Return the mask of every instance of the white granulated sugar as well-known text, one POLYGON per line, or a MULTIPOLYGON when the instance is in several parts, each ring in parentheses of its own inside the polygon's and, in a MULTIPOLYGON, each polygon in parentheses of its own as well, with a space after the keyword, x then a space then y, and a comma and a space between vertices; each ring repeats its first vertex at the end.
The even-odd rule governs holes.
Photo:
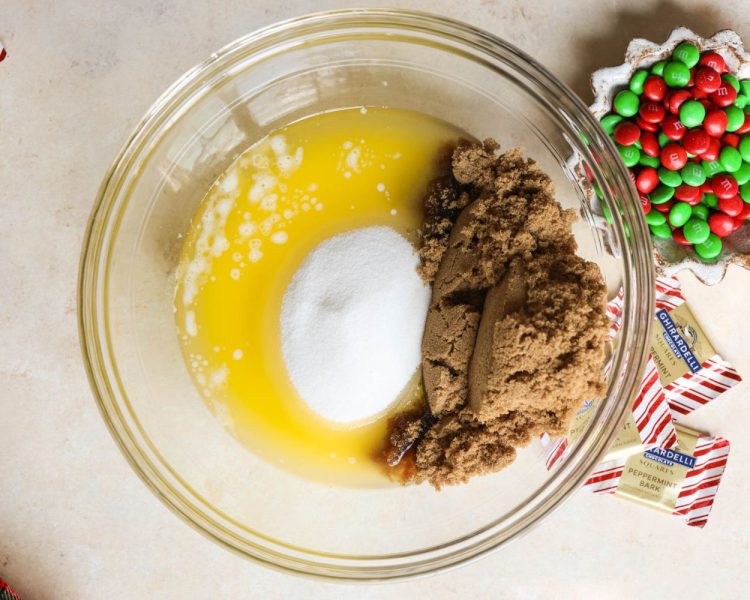
POLYGON ((418 257, 409 242, 389 226, 372 226, 338 235, 323 242, 308 255, 295 274, 284 296, 281 314, 282 352, 290 379, 303 400, 320 416, 339 423, 361 421, 384 411, 397 397, 414 373, 420 362, 420 345, 431 291, 417 275, 418 257))

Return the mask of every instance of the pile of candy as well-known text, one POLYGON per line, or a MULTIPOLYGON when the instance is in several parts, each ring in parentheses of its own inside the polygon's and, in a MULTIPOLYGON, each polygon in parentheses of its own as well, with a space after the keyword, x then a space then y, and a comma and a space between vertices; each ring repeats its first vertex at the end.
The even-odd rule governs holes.
POLYGON ((613 138, 641 196, 642 206, 652 234, 694 248, 699 257, 710 261, 721 254, 723 238, 740 228, 750 216, 750 134, 750 111, 750 80, 739 81, 730 72, 723 58, 716 52, 701 52, 695 45, 685 41, 676 47, 669 61, 659 61, 648 70, 637 70, 631 78, 628 89, 620 91, 614 98, 613 111, 601 118, 601 125, 613 138))

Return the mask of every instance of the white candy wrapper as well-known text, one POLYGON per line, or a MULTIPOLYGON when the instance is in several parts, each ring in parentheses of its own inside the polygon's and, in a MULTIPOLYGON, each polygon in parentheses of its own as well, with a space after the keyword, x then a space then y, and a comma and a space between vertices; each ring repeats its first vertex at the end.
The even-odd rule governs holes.
POLYGON ((678 280, 670 277, 659 277, 656 282, 656 321, 652 337, 651 350, 668 403, 675 416, 685 415, 715 399, 742 380, 736 370, 716 352, 708 338, 690 310, 682 294, 678 280))
POLYGON ((690 526, 703 527, 707 522, 728 458, 730 446, 728 441, 720 437, 712 437, 677 424, 678 442, 676 449, 663 450, 657 449, 612 460, 601 464, 584 484, 583 489, 599 494, 611 494, 680 517, 690 526))

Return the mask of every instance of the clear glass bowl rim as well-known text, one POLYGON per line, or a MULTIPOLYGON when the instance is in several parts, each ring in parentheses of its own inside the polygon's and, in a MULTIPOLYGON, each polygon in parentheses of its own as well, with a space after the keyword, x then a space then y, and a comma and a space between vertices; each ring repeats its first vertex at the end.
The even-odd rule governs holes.
POLYGON ((153 104, 125 144, 102 181, 90 218, 82 249, 78 287, 79 332, 84 363, 93 393, 103 418, 120 449, 139 477, 172 511, 209 538, 227 548, 270 567, 297 574, 343 581, 391 580, 422 575, 464 564, 508 543, 540 521, 582 484, 616 437, 646 361, 654 297, 649 235, 635 190, 615 148, 581 100, 531 57, 494 35, 462 22, 427 13, 390 9, 350 9, 316 13, 276 23, 237 39, 183 75, 153 104), (282 45, 293 47, 315 34, 344 30, 364 35, 380 30, 427 35, 459 47, 463 55, 479 61, 487 54, 530 77, 567 109, 601 161, 592 170, 609 184, 602 187, 605 202, 612 206, 615 198, 621 198, 622 214, 613 209, 614 232, 620 248, 630 248, 623 255, 624 316, 620 334, 623 352, 616 353, 611 373, 620 374, 617 396, 610 394, 600 405, 588 429, 568 459, 541 489, 543 501, 537 496, 490 525, 442 545, 405 554, 370 556, 340 556, 292 547, 259 534, 249 541, 198 509, 190 500, 177 474, 153 460, 159 456, 137 424, 131 423, 116 390, 119 384, 98 330, 103 311, 102 295, 106 287, 106 253, 112 215, 133 162, 178 111, 234 62, 282 45), (626 224, 630 232, 630 244, 625 235, 626 224), (622 370, 626 358, 630 366, 622 370))

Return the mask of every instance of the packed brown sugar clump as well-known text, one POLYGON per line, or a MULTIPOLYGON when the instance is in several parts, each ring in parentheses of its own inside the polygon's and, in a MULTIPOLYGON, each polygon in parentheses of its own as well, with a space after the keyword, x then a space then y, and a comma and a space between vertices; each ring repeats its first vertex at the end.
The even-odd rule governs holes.
POLYGON ((545 432, 556 435, 564 433, 574 412, 586 401, 603 394, 602 368, 608 323, 604 311, 607 291, 598 267, 577 256, 571 226, 576 216, 556 203, 550 179, 533 161, 524 159, 519 149, 501 153, 495 141, 459 146, 452 155, 452 174, 436 184, 426 202, 426 217, 420 254, 422 276, 434 286, 422 346, 422 368, 429 415, 403 423, 394 433, 391 463, 403 455, 406 441, 413 443, 413 479, 440 486, 464 482, 472 476, 500 470, 515 459, 516 449, 545 432))

